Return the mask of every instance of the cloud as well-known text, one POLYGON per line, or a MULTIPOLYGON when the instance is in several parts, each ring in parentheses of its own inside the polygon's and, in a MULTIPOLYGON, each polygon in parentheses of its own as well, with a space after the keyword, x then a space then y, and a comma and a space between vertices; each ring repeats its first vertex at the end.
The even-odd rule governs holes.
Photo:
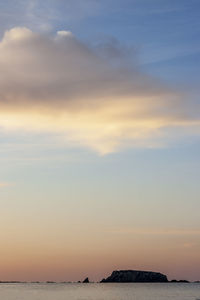
POLYGON ((101 53, 101 49, 94 49, 80 41, 69 31, 60 31, 54 36, 35 33, 26 28, 14 28, 6 32, 0 44, 0 67, 1 71, 0 84, 0 126, 7 130, 13 130, 55 132, 62 134, 63 138, 73 145, 85 146, 95 150, 102 154, 112 152, 124 147, 153 147, 162 146, 171 135, 170 129, 173 135, 175 127, 190 130, 194 128, 199 133, 199 120, 192 117, 188 112, 188 105, 180 94, 140 71, 138 67, 124 57, 123 52, 115 45, 107 45, 101 53))
POLYGON ((144 228, 122 228, 118 229, 109 231, 114 234, 121 234, 146 235, 150 235, 173 236, 199 236, 200 234, 200 230, 198 229, 182 229, 172 228, 168 229, 162 228, 163 229, 144 228))
POLYGON ((2 188, 6 187, 11 186, 11 184, 7 182, 0 182, 0 188, 2 188))

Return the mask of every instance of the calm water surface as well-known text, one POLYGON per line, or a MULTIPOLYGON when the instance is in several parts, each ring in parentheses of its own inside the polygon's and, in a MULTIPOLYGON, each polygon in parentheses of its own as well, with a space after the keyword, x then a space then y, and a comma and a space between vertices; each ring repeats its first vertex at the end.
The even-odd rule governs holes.
POLYGON ((167 300, 171 299, 180 300, 200 300, 200 284, 175 284, 177 283, 169 284, 166 283, 162 284, 158 283, 154 284, 148 283, 144 284, 140 283, 131 283, 117 284, 113 283, 101 284, 60 284, 28 284, 0 284, 0 299, 3 300, 167 300))

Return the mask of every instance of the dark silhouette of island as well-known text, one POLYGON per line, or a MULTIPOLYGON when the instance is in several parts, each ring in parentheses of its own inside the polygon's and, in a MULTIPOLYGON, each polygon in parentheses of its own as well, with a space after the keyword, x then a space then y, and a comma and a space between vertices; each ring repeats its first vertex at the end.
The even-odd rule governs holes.
POLYGON ((120 270, 118 271, 113 271, 111 275, 105 279, 102 279, 101 282, 102 283, 116 282, 120 283, 137 282, 168 282, 167 276, 161 273, 149 271, 128 270, 120 270))
MULTIPOLYGON (((133 282, 138 283, 184 283, 190 283, 190 281, 183 279, 179 280, 173 279, 169 281, 166 275, 163 274, 159 272, 148 271, 132 270, 116 270, 111 273, 111 275, 106 278, 104 278, 98 283, 129 283, 133 282)), ((0 284, 23 284, 27 283, 38 284, 53 284, 60 283, 65 284, 70 283, 74 283, 74 282, 64 281, 60 282, 50 281, 43 282, 37 281, 28 282, 24 281, 1 281, 0 279, 0 284)), ((77 283, 95 283, 90 281, 89 280, 88 276, 82 281, 75 282, 77 283)), ((193 282, 196 283, 200 284, 200 281, 197 280, 193 282)))
POLYGON ((169 282, 173 283, 191 283, 187 280, 178 280, 174 279, 169 282))

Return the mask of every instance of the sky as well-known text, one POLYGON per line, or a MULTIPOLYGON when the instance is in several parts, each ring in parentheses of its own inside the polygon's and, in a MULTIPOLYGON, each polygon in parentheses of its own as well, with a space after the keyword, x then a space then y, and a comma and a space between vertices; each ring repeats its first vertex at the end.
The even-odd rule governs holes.
POLYGON ((200 198, 199 182, 200 174, 200 101, 199 97, 200 59, 200 0, 47 0, 43 1, 31 0, 0 0, 0 215, 0 258, 1 280, 53 281, 73 281, 82 280, 87 276, 96 282, 117 269, 133 269, 159 271, 166 274, 171 279, 200 280, 200 222, 199 218, 200 198))

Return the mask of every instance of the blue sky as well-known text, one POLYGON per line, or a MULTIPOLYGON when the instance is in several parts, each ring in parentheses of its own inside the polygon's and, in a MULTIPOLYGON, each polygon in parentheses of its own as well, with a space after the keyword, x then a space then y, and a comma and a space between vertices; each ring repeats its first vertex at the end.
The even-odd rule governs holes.
POLYGON ((182 274, 189 274, 187 279, 198 280, 200 275, 197 262, 200 258, 199 186, 200 168, 199 112, 200 44, 199 36, 200 26, 200 0, 110 0, 104 1, 86 0, 0 1, 0 33, 2 40, 0 47, 0 67, 3 71, 0 80, 1 93, 0 98, 0 182, 1 238, 3 246, 1 258, 2 271, 8 280, 79 280, 86 273, 95 280, 116 268, 154 269, 168 274, 170 278, 181 278, 182 274))

